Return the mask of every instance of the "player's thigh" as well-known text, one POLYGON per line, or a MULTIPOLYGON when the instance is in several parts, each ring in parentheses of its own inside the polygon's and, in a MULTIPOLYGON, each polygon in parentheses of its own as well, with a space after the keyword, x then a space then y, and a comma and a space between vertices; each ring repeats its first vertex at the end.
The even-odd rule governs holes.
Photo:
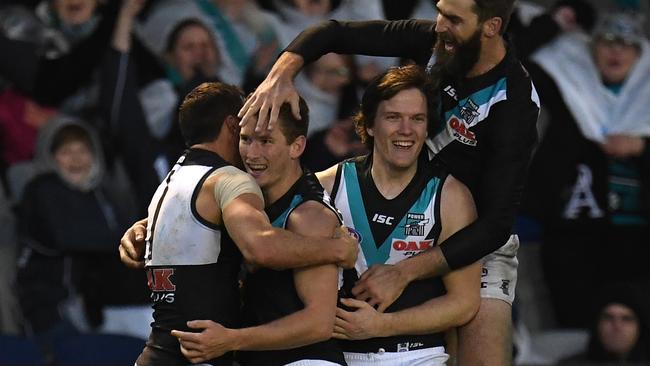
POLYGON ((489 298, 482 298, 478 314, 467 324, 458 328, 458 365, 463 366, 469 365, 474 366, 503 366, 512 364, 512 307, 506 302, 502 300, 489 298))

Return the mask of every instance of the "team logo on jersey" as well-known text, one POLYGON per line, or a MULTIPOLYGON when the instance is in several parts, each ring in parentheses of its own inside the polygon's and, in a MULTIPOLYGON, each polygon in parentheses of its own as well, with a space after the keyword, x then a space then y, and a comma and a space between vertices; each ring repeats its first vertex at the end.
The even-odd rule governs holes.
POLYGON ((172 281, 170 277, 174 274, 174 269, 170 268, 151 268, 146 272, 147 274, 148 285, 152 292, 168 292, 175 291, 176 287, 172 281))
POLYGON ((478 107, 478 106, 475 102, 470 99, 468 99, 466 103, 463 107, 460 108, 460 113, 462 118, 465 122, 468 125, 472 124, 475 118, 479 116, 478 107))
POLYGON ((455 100, 457 100, 457 94, 455 89, 450 85, 447 85, 443 90, 451 97, 455 100))
POLYGON ((446 125, 449 133, 457 140, 462 143, 466 145, 472 146, 476 146, 477 142, 475 132, 470 131, 468 126, 465 122, 453 114, 447 121, 446 125))
POLYGON ((357 240, 360 245, 362 241, 362 237, 361 235, 358 231, 353 228, 349 227, 347 227, 349 234, 357 240))
MULTIPOLYGON (((413 255, 417 252, 426 250, 432 247, 433 240, 414 241, 410 241, 395 239, 393 239, 392 248, 397 251, 412 252, 413 255)), ((410 252, 406 254, 411 254, 410 252)))
POLYGON ((174 273, 174 269, 170 268, 151 268, 146 271, 148 285, 151 291, 152 291, 151 298, 153 302, 160 302, 173 303, 175 299, 175 293, 176 287, 174 283, 172 282, 171 277, 174 273))
POLYGON ((425 218, 425 214, 413 213, 407 213, 404 235, 409 236, 425 236, 425 224, 429 223, 429 219, 425 218))

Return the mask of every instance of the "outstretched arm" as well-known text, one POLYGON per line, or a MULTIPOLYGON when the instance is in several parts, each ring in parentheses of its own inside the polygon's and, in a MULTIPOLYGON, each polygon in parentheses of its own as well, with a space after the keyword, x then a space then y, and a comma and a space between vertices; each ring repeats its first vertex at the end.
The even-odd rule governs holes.
POLYGON ((306 29, 290 44, 274 65, 266 79, 258 87, 245 104, 239 114, 242 119, 241 124, 252 123, 258 114, 256 129, 272 128, 278 116, 280 107, 287 102, 291 104, 294 116, 299 119, 298 97, 293 84, 293 79, 305 64, 309 64, 324 55, 331 52, 342 54, 357 54, 411 58, 420 65, 424 65, 428 62, 435 39, 434 25, 433 21, 419 20, 387 21, 383 20, 348 22, 331 20, 306 29))

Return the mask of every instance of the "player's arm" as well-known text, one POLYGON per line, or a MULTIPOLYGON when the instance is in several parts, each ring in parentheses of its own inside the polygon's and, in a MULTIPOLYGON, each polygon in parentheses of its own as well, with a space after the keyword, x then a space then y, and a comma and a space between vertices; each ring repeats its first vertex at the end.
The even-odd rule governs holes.
POLYGON ((272 226, 263 210, 264 204, 260 194, 254 194, 244 189, 235 188, 231 185, 252 185, 257 186, 252 178, 244 173, 239 173, 238 182, 232 182, 232 177, 215 177, 219 182, 215 183, 215 197, 218 201, 221 208, 223 222, 229 234, 239 248, 246 260, 256 265, 275 269, 296 268, 314 265, 335 263, 348 268, 353 266, 356 259, 357 243, 347 232, 338 227, 334 228, 323 238, 316 239, 295 234, 272 226), (229 195, 223 192, 239 191, 248 192, 225 199, 229 195))
MULTIPOLYGON (((194 321, 187 324, 192 328, 201 329, 201 333, 184 332, 173 330, 172 334, 180 339, 182 353, 192 362, 202 362, 219 356, 232 350, 249 350, 253 351, 291 349, 329 339, 332 334, 336 309, 337 296, 338 268, 333 265, 322 265, 294 270, 294 279, 297 292, 304 305, 303 309, 280 319, 258 326, 239 329, 229 329, 210 321, 194 321)), ((307 202, 296 209, 289 219, 289 228, 293 231, 315 237, 326 238, 332 230, 338 226, 338 221, 334 213, 320 204, 313 202, 307 202)))
POLYGON ((309 64, 324 55, 331 52, 342 54, 361 54, 379 56, 394 56, 414 59, 418 64, 427 64, 435 39, 435 25, 432 21, 418 20, 387 21, 383 20, 350 22, 331 20, 306 29, 290 44, 278 59, 265 79, 247 100, 239 113, 242 125, 254 120, 257 115, 257 128, 263 128, 269 118, 269 128, 273 126, 278 116, 280 107, 287 102, 292 106, 293 114, 299 119, 298 95, 293 84, 293 79, 305 64, 309 64))
MULTIPOLYGON (((445 295, 434 298, 414 307, 391 313, 380 313, 365 302, 353 299, 341 299, 346 306, 361 309, 354 312, 347 312, 341 309, 337 310, 336 332, 337 338, 352 339, 409 334, 425 334, 444 331, 464 324, 471 320, 478 310, 480 302, 480 262, 446 274, 442 279, 447 291, 445 295)), ((476 211, 473 199, 467 187, 449 175, 443 186, 441 202, 441 218, 442 228, 440 240, 444 240, 468 225, 476 219, 476 211)))
MULTIPOLYGON (((303 268, 294 270, 294 281, 297 292, 304 305, 304 309, 277 320, 260 326, 238 330, 236 345, 236 350, 262 350, 285 349, 293 348, 326 340, 331 338, 335 318, 337 298, 338 268, 334 265, 323 265, 303 268)), ((338 220, 333 212, 317 202, 306 202, 294 211, 289 220, 289 229, 299 234, 322 238, 326 238, 332 230, 339 226, 338 220)), ((327 244, 321 243, 321 247, 327 244)))
POLYGON ((516 214, 523 192, 527 169, 532 150, 537 140, 536 123, 539 108, 532 101, 522 98, 517 101, 503 102, 493 106, 491 113, 491 135, 484 140, 487 155, 479 185, 478 219, 470 225, 454 234, 440 245, 420 255, 399 263, 400 274, 409 280, 433 277, 475 262, 505 244, 511 232, 516 214))

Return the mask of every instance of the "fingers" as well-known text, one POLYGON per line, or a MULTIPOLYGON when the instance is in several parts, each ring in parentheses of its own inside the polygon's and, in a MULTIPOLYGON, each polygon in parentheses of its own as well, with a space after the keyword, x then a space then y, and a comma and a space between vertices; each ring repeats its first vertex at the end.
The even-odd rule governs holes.
POLYGON ((295 92, 290 98, 289 102, 291 107, 291 110, 293 115, 297 120, 301 120, 300 110, 299 103, 300 98, 299 97, 295 92))
POLYGON ((176 330, 172 330, 171 335, 179 339, 179 341, 183 342, 187 342, 196 344, 200 343, 200 333, 187 332, 183 331, 176 330))
POLYGON ((192 320, 194 321, 189 321, 187 322, 187 326, 192 329, 205 329, 211 327, 212 327, 218 323, 216 323, 210 320, 192 320))
POLYGON ((142 261, 133 260, 129 255, 124 247, 120 245, 119 250, 120 256, 120 260, 127 266, 131 268, 138 269, 144 268, 145 263, 142 261))
POLYGON ((238 117, 240 118, 240 124, 239 122, 240 127, 246 125, 259 109, 256 104, 257 98, 257 94, 254 93, 247 99, 242 107, 238 113, 238 117))
POLYGON ((267 120, 269 112, 269 103, 268 99, 265 99, 262 105, 259 110, 257 122, 255 129, 256 132, 259 132, 263 130, 267 127, 267 120))
MULTIPOLYGON (((368 307, 369 305, 367 302, 359 300, 352 298, 341 298, 341 303, 346 306, 350 308, 354 308, 359 309, 359 308, 368 307)), ((337 307, 337 314, 338 316, 338 311, 339 309, 337 307)))
POLYGON ((191 349, 187 349, 182 345, 180 346, 182 354, 191 362, 195 364, 201 362, 206 361, 207 359, 203 357, 201 352, 197 350, 191 349))

